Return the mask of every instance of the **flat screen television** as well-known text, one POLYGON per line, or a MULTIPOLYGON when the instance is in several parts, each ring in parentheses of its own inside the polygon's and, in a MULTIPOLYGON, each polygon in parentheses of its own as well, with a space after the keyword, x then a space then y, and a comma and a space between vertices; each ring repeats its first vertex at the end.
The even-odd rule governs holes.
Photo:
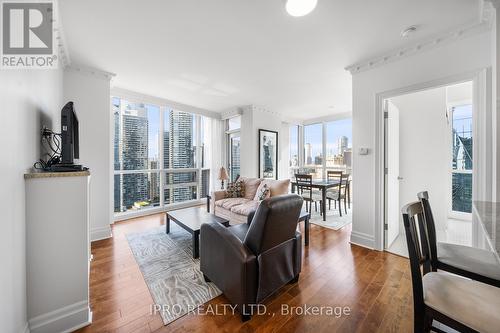
POLYGON ((60 163, 66 165, 73 165, 75 159, 79 159, 79 127, 78 118, 75 111, 74 107, 74 103, 70 101, 62 108, 61 113, 61 159, 60 163))

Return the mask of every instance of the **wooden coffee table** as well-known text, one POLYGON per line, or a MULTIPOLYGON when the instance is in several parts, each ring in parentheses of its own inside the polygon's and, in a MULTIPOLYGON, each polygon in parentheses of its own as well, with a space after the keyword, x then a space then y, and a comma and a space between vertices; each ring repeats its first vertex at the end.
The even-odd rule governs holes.
POLYGON ((170 233, 170 222, 171 220, 187 231, 192 235, 193 255, 195 259, 199 257, 199 240, 200 228, 203 223, 211 223, 216 222, 229 227, 229 221, 223 218, 219 217, 207 212, 206 209, 197 207, 187 208, 166 212, 166 234, 170 233))

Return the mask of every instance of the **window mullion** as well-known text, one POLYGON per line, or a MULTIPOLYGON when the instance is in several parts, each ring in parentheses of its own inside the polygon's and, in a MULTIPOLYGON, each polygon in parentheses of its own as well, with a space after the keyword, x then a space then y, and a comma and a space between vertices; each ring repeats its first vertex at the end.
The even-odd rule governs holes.
POLYGON ((160 105, 160 120, 159 129, 160 131, 158 148, 159 146, 159 153, 158 155, 160 160, 159 163, 160 172, 159 177, 160 199, 160 204, 159 202, 160 207, 164 207, 165 203, 164 202, 164 189, 165 175, 164 168, 165 170, 164 163, 164 117, 165 107, 160 105))

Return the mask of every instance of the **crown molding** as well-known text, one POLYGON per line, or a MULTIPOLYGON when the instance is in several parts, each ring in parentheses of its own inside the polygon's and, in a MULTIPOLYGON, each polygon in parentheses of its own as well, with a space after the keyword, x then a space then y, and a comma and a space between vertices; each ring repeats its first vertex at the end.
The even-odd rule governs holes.
POLYGON ((55 16, 53 19, 53 26, 54 24, 53 30, 55 38, 55 42, 58 52, 59 61, 62 67, 65 68, 71 64, 71 61, 65 37, 61 16, 59 8, 59 4, 58 0, 52 0, 55 7, 55 16))
POLYGON ((494 3, 500 2, 500 0, 487 0, 480 3, 481 9, 481 14, 478 22, 470 22, 452 30, 438 34, 430 38, 416 42, 410 46, 399 48, 378 56, 358 62, 346 67, 345 70, 349 71, 352 75, 378 67, 429 50, 433 49, 460 39, 487 31, 492 29, 495 13, 494 3))
POLYGON ((95 76, 99 78, 104 79, 111 81, 116 75, 117 74, 113 73, 94 68, 90 67, 83 66, 72 64, 68 64, 70 65, 65 66, 64 70, 67 71, 71 71, 76 72, 87 75, 95 76))

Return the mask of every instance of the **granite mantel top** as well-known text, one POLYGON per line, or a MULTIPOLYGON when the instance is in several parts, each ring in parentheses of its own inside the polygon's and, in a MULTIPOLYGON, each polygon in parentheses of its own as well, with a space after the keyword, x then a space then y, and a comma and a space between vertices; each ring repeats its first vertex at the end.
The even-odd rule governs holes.
POLYGON ((483 227, 485 233, 489 240, 490 244, 495 250, 497 254, 500 254, 500 202, 474 201, 473 204, 473 210, 474 218, 477 218, 483 227))
POLYGON ((79 177, 88 176, 90 175, 90 171, 86 170, 88 171, 82 171, 60 172, 33 172, 24 174, 24 179, 45 178, 66 177, 79 177))

